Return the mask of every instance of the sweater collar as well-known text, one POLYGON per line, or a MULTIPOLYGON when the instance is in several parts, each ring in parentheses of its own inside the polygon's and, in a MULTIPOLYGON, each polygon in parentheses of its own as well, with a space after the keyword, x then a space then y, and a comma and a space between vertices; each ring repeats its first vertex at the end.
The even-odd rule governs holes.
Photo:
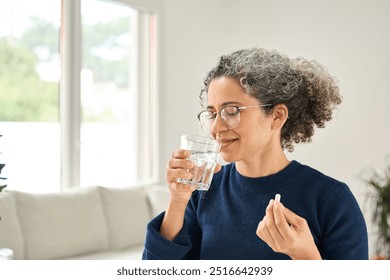
POLYGON ((282 185, 286 184, 296 175, 298 170, 301 165, 298 161, 292 160, 286 167, 277 173, 261 177, 252 178, 248 177, 242 175, 237 171, 235 163, 232 163, 231 170, 231 179, 237 183, 237 187, 244 191, 259 191, 259 187, 263 190, 265 188, 272 188, 279 187, 282 183, 282 185))

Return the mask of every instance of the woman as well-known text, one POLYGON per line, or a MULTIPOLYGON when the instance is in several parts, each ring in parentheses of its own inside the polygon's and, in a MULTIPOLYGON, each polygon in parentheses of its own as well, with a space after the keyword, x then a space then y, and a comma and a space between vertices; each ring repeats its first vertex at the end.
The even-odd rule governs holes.
POLYGON ((175 150, 167 168, 167 180, 171 194, 170 201, 166 211, 153 219, 148 226, 143 259, 152 259, 368 259, 368 247, 366 225, 360 209, 348 186, 309 167, 287 159, 284 150, 293 151, 293 145, 302 142, 310 142, 315 126, 322 127, 332 118, 332 110, 342 101, 335 81, 318 63, 301 58, 292 60, 275 51, 254 48, 241 50, 222 57, 216 67, 209 72, 204 81, 204 86, 200 96, 205 108, 198 116, 202 127, 210 132, 213 137, 221 143, 221 155, 223 160, 230 163, 218 169, 207 192, 195 191, 194 187, 177 183, 178 178, 191 179, 189 170, 194 166, 188 159, 189 153, 184 150, 175 150))

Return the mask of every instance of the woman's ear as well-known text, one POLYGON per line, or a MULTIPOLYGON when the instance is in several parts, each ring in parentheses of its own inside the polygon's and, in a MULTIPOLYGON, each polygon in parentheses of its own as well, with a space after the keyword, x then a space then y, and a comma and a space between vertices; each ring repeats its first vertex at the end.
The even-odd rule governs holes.
POLYGON ((271 115, 273 119, 272 125, 272 129, 277 130, 281 129, 288 118, 288 107, 283 104, 278 104, 273 108, 272 115, 271 115))

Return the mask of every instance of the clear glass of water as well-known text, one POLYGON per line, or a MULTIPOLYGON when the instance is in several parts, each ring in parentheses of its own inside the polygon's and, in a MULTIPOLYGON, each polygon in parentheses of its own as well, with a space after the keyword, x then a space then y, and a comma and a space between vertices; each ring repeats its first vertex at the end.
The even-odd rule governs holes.
POLYGON ((193 176, 191 180, 182 179, 178 179, 178 182, 195 186, 196 189, 201 190, 208 190, 210 186, 214 171, 218 161, 220 148, 220 143, 213 139, 208 137, 196 135, 181 135, 180 148, 188 150, 191 152, 191 156, 189 158, 195 165, 194 169, 189 170, 193 176))

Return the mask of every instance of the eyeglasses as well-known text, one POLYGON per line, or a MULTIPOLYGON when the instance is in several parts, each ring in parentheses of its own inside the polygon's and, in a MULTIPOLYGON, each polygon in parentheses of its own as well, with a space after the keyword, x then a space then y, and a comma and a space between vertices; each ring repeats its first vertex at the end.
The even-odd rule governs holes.
POLYGON ((212 124, 216 118, 218 113, 222 120, 224 125, 229 129, 233 129, 233 128, 237 127, 240 121, 240 111, 250 108, 262 107, 271 106, 271 104, 258 104, 260 105, 248 106, 229 106, 223 107, 220 111, 214 112, 210 110, 205 110, 200 112, 197 116, 203 129, 209 132, 212 124))

